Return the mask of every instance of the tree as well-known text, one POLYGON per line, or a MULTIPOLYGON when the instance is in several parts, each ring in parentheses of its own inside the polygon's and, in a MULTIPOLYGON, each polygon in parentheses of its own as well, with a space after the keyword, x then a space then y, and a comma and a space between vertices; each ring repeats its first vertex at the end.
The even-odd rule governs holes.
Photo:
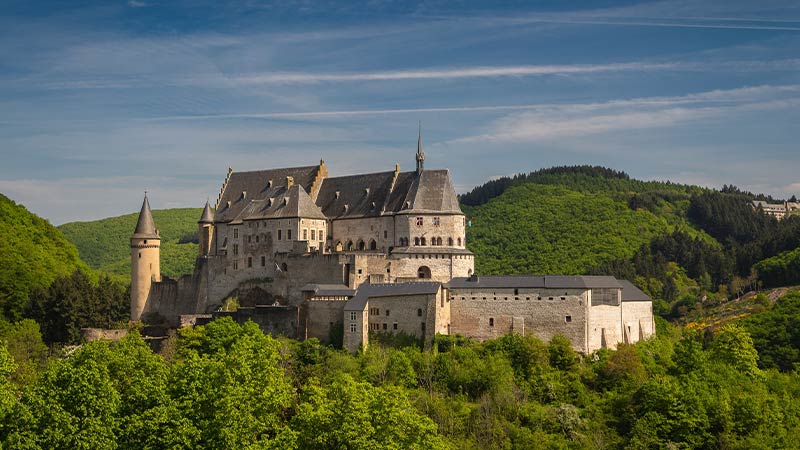
POLYGON ((752 377, 758 377, 763 375, 757 365, 758 359, 758 354, 753 344, 753 340, 744 328, 734 323, 729 323, 721 328, 715 336, 711 346, 712 353, 711 354, 712 359, 730 365, 736 369, 752 377))

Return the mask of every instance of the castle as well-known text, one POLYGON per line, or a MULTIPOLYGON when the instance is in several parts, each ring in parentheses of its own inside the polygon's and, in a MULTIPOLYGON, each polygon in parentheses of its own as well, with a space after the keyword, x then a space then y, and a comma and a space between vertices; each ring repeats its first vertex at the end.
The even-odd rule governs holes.
POLYGON ((267 332, 302 339, 314 337, 326 342, 341 336, 344 346, 352 351, 368 345, 369 333, 407 333, 430 343, 435 334, 458 334, 482 340, 511 332, 534 335, 546 340, 558 333, 569 337, 575 349, 584 353, 646 338, 655 332, 650 299, 630 283, 609 277, 545 276, 479 276, 474 273, 474 256, 466 247, 466 223, 448 170, 425 170, 421 134, 417 141, 416 171, 401 172, 398 164, 392 171, 329 178, 324 160, 313 166, 243 172, 228 171, 213 210, 207 201, 198 224, 199 252, 193 273, 176 280, 161 277, 159 262, 160 240, 146 194, 131 242, 131 321, 155 314, 174 325, 190 325, 228 314, 238 321, 254 320, 267 332), (222 304, 235 298, 238 303, 234 311, 222 311, 222 304))

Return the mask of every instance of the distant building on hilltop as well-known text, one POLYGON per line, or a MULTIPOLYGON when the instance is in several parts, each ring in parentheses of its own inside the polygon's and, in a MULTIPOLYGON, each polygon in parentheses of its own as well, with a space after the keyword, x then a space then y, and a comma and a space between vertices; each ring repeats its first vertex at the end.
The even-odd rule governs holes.
POLYGON ((654 333, 651 299, 629 283, 609 277, 514 276, 486 277, 474 275, 474 255, 466 248, 465 221, 448 170, 425 170, 421 134, 418 139, 415 171, 401 172, 398 164, 393 171, 330 178, 324 161, 314 166, 243 172, 228 171, 213 212, 208 201, 198 222, 199 252, 193 273, 176 280, 161 277, 159 265, 160 240, 146 195, 131 243, 132 280, 131 291, 131 321, 156 314, 174 325, 201 323, 211 318, 228 315, 239 321, 254 320, 267 332, 301 339, 314 338, 327 341, 340 334, 346 347, 352 350, 368 345, 369 333, 407 333, 430 343, 435 334, 459 334, 481 340, 511 332, 548 339, 559 333, 570 338, 575 349, 586 353, 646 338, 654 333), (231 312, 221 311, 221 304, 235 297, 239 309, 231 312))
POLYGON ((752 207, 757 210, 760 209, 767 214, 775 217, 779 220, 783 219, 784 217, 797 210, 800 209, 800 202, 769 203, 765 201, 760 201, 756 200, 752 202, 752 207))

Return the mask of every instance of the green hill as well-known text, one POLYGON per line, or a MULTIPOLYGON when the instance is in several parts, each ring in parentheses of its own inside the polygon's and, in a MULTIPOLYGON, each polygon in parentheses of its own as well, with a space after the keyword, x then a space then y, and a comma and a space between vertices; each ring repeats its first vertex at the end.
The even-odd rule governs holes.
MULTIPOLYGON (((88 222, 74 222, 61 225, 59 228, 66 238, 76 246, 82 259, 92 268, 128 279, 130 275, 130 257, 129 238, 136 226, 137 213, 88 222)), ((193 208, 178 209, 154 210, 153 217, 161 237, 161 271, 164 276, 175 277, 192 272, 194 262, 198 252, 196 232, 197 222, 203 209, 193 208)))
POLYGON ((713 245, 719 245, 713 238, 690 223, 686 218, 692 193, 700 192, 701 188, 656 182, 645 182, 628 178, 624 173, 602 168, 580 166, 547 169, 524 176, 490 182, 461 197, 463 208, 473 225, 467 229, 467 245, 476 255, 476 272, 490 274, 513 273, 550 273, 579 274, 620 259, 630 260, 639 248, 656 237, 679 231, 713 245))
POLYGON ((582 273, 607 274, 631 280, 656 300, 655 311, 676 320, 703 306, 697 299, 707 298, 706 304, 723 303, 759 286, 779 286, 800 281, 800 217, 792 217, 779 221, 751 207, 751 200, 772 198, 742 191, 733 186, 724 186, 720 191, 674 183, 636 180, 621 172, 591 165, 552 168, 491 181, 461 196, 462 207, 473 225, 467 229, 467 245, 476 255, 476 272, 489 274, 510 273, 582 273))
POLYGON ((57 228, 6 197, 0 194, 0 306, 4 315, 14 320, 20 319, 29 297, 29 293, 34 289, 48 287, 57 277, 70 274, 78 268, 88 270, 87 266, 80 260, 77 249, 57 228))

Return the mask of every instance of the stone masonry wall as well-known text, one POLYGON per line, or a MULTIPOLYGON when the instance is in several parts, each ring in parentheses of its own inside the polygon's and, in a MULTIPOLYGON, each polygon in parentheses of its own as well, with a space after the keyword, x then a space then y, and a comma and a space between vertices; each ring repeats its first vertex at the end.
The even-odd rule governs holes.
POLYGON ((625 329, 622 331, 627 331, 630 338, 630 343, 634 343, 639 341, 640 337, 647 338, 655 334, 654 322, 652 310, 652 302, 643 302, 622 302, 622 319, 625 329))
POLYGON ((511 331, 525 335, 533 335, 547 342, 558 333, 570 339, 576 351, 587 352, 586 333, 588 293, 584 290, 569 289, 565 290, 525 289, 506 289, 479 290, 466 289, 452 289, 450 293, 450 334, 459 334, 482 341, 499 337, 511 331))

